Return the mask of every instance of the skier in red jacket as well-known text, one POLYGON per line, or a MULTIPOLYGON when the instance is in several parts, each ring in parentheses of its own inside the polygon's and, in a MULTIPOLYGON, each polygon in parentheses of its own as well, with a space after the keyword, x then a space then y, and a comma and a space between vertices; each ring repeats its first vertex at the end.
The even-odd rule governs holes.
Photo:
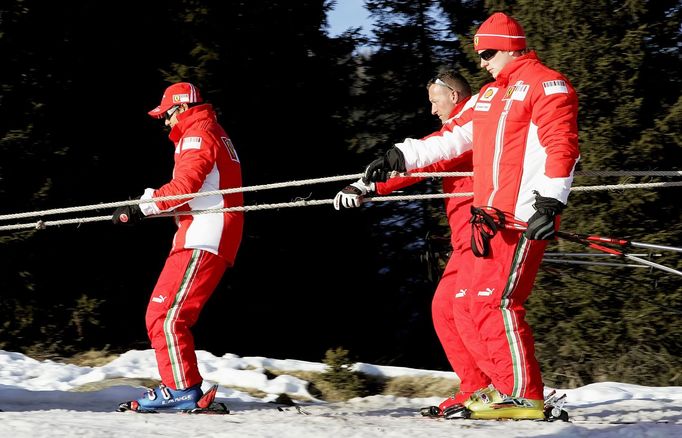
POLYGON ((495 13, 482 24, 474 37, 474 47, 481 59, 481 64, 495 79, 481 89, 471 108, 449 123, 440 134, 424 139, 405 139, 367 167, 364 178, 367 182, 385 180, 392 171, 403 172, 459 156, 473 150, 474 178, 471 252, 464 253, 456 283, 450 292, 454 294, 454 321, 468 351, 476 360, 476 366, 464 373, 468 384, 481 389, 445 417, 544 419, 542 375, 535 355, 532 331, 525 319, 524 304, 530 294, 546 245, 554 237, 559 215, 565 207, 579 156, 577 120, 578 101, 574 89, 564 76, 542 64, 535 53, 527 49, 524 31, 517 21, 502 13, 495 13))
MULTIPOLYGON (((190 214, 197 211, 243 206, 242 192, 153 201, 117 208, 112 216, 114 224, 132 224, 147 216, 174 211, 178 229, 174 237, 172 248, 148 303, 146 322, 148 335, 155 352, 162 383, 159 388, 150 389, 142 398, 128 403, 126 407, 132 410, 194 409, 202 394, 201 385, 203 380, 198 369, 193 337, 190 330, 196 322, 203 307, 214 291, 227 268, 233 266, 242 237, 243 212, 221 212, 201 214, 190 214)), ((169 137, 174 146, 175 161, 172 180, 157 189, 146 189, 140 200, 207 192, 242 187, 240 162, 232 141, 218 122, 211 104, 203 103, 198 89, 190 83, 180 82, 170 86, 165 90, 160 105, 148 113, 156 119, 164 118, 166 126, 170 127, 169 137)))
MULTIPOLYGON (((446 198, 445 202, 446 214, 450 228, 452 252, 436 289, 432 302, 432 321, 437 335, 452 368, 461 380, 459 389, 455 395, 444 400, 437 408, 433 407, 423 410, 426 415, 439 416, 450 406, 463 403, 478 387, 471 388, 466 382, 465 371, 476 368, 475 362, 464 346, 454 321, 453 310, 454 294, 452 288, 456 281, 461 262, 462 254, 469 245, 469 221, 471 214, 472 196, 446 198)), ((441 73, 427 83, 427 90, 432 107, 431 112, 440 118, 444 127, 429 136, 440 135, 450 121, 460 116, 468 107, 471 100, 471 87, 464 77, 453 71, 449 70, 441 73)), ((338 211, 341 207, 353 208, 361 205, 363 197, 372 192, 382 195, 388 194, 421 181, 426 178, 404 177, 398 177, 367 186, 360 180, 344 188, 335 198, 334 206, 338 211)), ((468 152, 449 160, 441 161, 419 169, 414 169, 413 172, 472 172, 472 153, 468 152)), ((473 189, 473 178, 468 176, 442 178, 442 193, 471 193, 473 189)))

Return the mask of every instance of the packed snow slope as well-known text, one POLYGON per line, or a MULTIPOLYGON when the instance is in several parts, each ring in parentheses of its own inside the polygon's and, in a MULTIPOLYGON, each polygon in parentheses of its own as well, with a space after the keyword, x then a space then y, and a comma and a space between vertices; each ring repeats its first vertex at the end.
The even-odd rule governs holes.
MULTIPOLYGON (((360 437, 449 437, 465 438, 474 437, 682 437, 682 387, 648 387, 612 382, 597 383, 574 389, 556 390, 567 395, 566 409, 571 417, 571 422, 448 420, 424 418, 418 408, 440 403, 441 397, 409 398, 379 395, 354 399, 341 403, 328 403, 315 399, 308 393, 306 381, 286 374, 270 379, 265 369, 285 371, 324 371, 325 364, 311 362, 225 355, 219 358, 205 351, 197 352, 206 390, 212 382, 220 385, 217 400, 226 404, 231 411, 230 415, 144 414, 114 412, 118 403, 140 397, 145 390, 130 383, 138 379, 158 379, 153 350, 129 351, 110 363, 100 367, 81 367, 48 361, 37 361, 21 354, 0 350, 0 427, 0 436, 11 438, 58 437, 120 437, 131 438, 187 435, 206 437, 275 437, 279 438, 360 437), (301 400, 296 407, 273 402, 282 392, 301 400), (259 399, 233 387, 255 389, 267 394, 259 399)), ((389 376, 432 376, 456 379, 453 373, 357 363, 355 368, 366 373, 389 376)))

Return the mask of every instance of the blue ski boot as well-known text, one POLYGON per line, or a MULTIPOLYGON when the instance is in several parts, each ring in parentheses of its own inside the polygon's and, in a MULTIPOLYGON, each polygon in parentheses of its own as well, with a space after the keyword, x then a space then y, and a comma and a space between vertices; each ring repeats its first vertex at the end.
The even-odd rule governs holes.
POLYGON ((191 411, 198 408, 198 403, 202 396, 201 383, 188 388, 175 390, 162 384, 158 387, 148 389, 144 396, 136 400, 120 403, 118 411, 133 411, 143 413, 152 413, 162 411, 191 411))

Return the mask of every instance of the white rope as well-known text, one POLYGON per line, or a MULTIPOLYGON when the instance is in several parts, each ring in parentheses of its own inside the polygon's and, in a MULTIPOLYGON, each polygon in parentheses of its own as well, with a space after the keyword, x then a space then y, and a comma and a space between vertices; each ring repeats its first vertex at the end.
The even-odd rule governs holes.
MULTIPOLYGON (((134 200, 95 204, 76 207, 61 208, 12 214, 0 215, 0 221, 4 220, 71 213, 75 212, 115 208, 120 206, 162 201, 202 197, 216 195, 223 195, 232 193, 245 192, 322 183, 347 180, 359 178, 364 175, 360 173, 330 177, 326 177, 252 186, 233 188, 197 193, 159 197, 144 201, 139 199, 134 200)), ((576 176, 682 176, 682 171, 585 171, 583 172, 576 172, 576 176)), ((408 177, 438 177, 461 176, 472 176, 474 172, 422 172, 402 175, 408 177)), ((598 188, 607 186, 594 186, 598 188)))
POLYGON ((585 176, 589 177, 608 176, 676 176, 682 176, 682 171, 579 171, 575 172, 575 176, 585 176))
POLYGON ((53 215, 84 211, 114 208, 121 206, 161 201, 203 197, 215 195, 223 195, 233 193, 254 191, 286 187, 337 181, 358 178, 363 174, 349 175, 302 180, 245 187, 232 188, 205 192, 169 196, 153 198, 148 200, 142 200, 138 199, 134 200, 95 204, 77 207, 62 208, 4 215, 0 215, 0 220, 17 219, 29 217, 53 215))
POLYGON ((657 182, 653 183, 642 183, 624 184, 608 185, 586 186, 571 187, 571 192, 577 192, 598 191, 603 190, 616 191, 628 189, 658 188, 682 186, 682 182, 657 182))
MULTIPOLYGON (((574 173, 575 176, 594 177, 612 177, 635 176, 665 176, 669 177, 678 176, 682 176, 682 171, 578 171, 574 173)), ((445 177, 468 176, 473 176, 473 172, 416 172, 402 175, 402 176, 415 177, 445 177)))
POLYGON ((74 224, 78 224, 101 221, 112 221, 112 215, 107 216, 103 216, 82 218, 68 219, 56 221, 43 221, 41 220, 35 223, 0 226, 0 230, 9 230, 32 229, 40 230, 44 229, 48 226, 74 224))
MULTIPOLYGON (((236 193, 329 182, 359 178, 364 174, 352 174, 333 177, 327 177, 228 189, 197 193, 154 198, 147 200, 135 200, 96 204, 77 207, 55 209, 4 215, 0 215, 0 220, 5 220, 70 213, 80 211, 95 210, 158 201, 190 198, 220 194, 236 193)), ((187 212, 177 212, 161 214, 153 217, 163 217, 190 214, 200 214, 242 211, 241 212, 271 209, 299 207, 332 204, 334 200, 300 200, 287 203, 266 204, 187 212)), ((113 218, 109 216, 103 216, 52 221, 39 221, 34 223, 0 226, 0 230, 43 229, 49 226, 76 224, 108 220, 113 218)), ((657 182, 655 183, 642 183, 572 187, 571 191, 578 192, 608 190, 612 191, 641 188, 658 188, 682 186, 682 182, 657 182)), ((410 195, 377 196, 365 198, 365 202, 421 200, 472 196, 472 193, 442 193, 438 194, 410 195)), ((595 175, 583 175, 587 176, 650 176, 675 176, 682 175, 682 171, 658 171, 648 172, 608 171, 589 171, 595 175)), ((449 172, 447 173, 414 173, 406 176, 416 177, 453 176, 471 175, 471 172, 449 172)))

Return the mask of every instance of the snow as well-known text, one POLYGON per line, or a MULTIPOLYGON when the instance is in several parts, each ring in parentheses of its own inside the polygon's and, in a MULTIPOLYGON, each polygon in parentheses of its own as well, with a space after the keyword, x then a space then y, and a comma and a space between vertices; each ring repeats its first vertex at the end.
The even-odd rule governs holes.
MULTIPOLYGON (((613 382, 601 382, 574 389, 556 389, 567 396, 567 408, 572 422, 493 421, 473 420, 439 420, 421 417, 418 408, 440 403, 441 397, 411 398, 378 395, 337 403, 329 403, 314 399, 308 391, 306 381, 287 375, 285 371, 324 371, 325 364, 288 359, 282 360, 260 357, 241 357, 231 354, 217 357, 206 351, 197 352, 205 390, 213 383, 220 384, 217 400, 226 404, 231 411, 230 415, 143 414, 114 412, 118 403, 140 397, 145 390, 126 379, 158 379, 153 350, 129 351, 106 365, 97 367, 83 367, 50 361, 37 361, 19 353, 0 351, 0 410, 0 437, 124 437, 128 438, 170 436, 312 438, 340 436, 344 438, 359 437, 487 437, 498 435, 503 437, 682 437, 682 387, 649 387, 613 382), (281 392, 301 398, 298 408, 272 403, 281 392), (261 391, 262 397, 256 397, 233 388, 247 388, 261 391), (265 369, 285 372, 274 378, 265 369), (96 387, 99 382, 99 390, 83 390, 96 387)), ((373 375, 396 376, 428 376, 453 378, 453 386, 457 381, 454 373, 358 363, 354 368, 373 375)))

